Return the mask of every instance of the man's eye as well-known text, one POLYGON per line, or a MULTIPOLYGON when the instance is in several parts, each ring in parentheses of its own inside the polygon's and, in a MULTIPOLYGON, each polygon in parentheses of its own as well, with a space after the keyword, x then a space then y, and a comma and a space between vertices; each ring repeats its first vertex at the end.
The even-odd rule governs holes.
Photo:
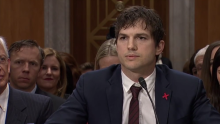
POLYGON ((14 63, 18 64, 21 64, 21 61, 17 61, 14 63))
POLYGON ((123 40, 125 39, 125 37, 121 37, 118 39, 123 40))
POLYGON ((144 37, 139 37, 140 40, 146 40, 146 38, 144 37))
POLYGON ((30 62, 30 66, 31 65, 35 66, 37 64, 33 62, 30 62))

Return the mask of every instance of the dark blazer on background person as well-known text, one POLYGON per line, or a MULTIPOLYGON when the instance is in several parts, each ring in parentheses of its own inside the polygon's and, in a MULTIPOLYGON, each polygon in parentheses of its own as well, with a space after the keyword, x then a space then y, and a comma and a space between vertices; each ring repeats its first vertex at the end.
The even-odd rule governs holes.
MULTIPOLYGON (((72 94, 62 106, 54 113, 51 116, 46 122, 45 124, 86 124, 87 122, 90 124, 122 124, 123 102, 123 90, 121 74, 121 65, 114 65, 104 69, 91 72, 89 72, 81 76, 79 80, 75 89, 72 94)), ((220 116, 216 109, 212 106, 206 96, 206 94, 201 80, 197 78, 190 75, 185 74, 181 72, 170 69, 164 65, 157 65, 156 68, 155 91, 155 101, 156 111, 160 124, 220 124, 220 116), (167 99, 164 97, 163 99, 164 94, 168 95, 167 99)))
POLYGON ((25 124, 30 123, 39 124, 43 124, 46 120, 52 113, 52 106, 50 98, 45 96, 39 95, 34 94, 21 91, 9 87, 9 94, 7 111, 5 124, 25 124))
POLYGON ((167 65, 170 69, 173 69, 171 61, 169 59, 162 56, 161 60, 163 64, 167 65))
POLYGON ((38 87, 37 88, 35 93, 38 94, 50 97, 51 99, 51 100, 53 107, 53 112, 57 110, 65 101, 65 99, 63 99, 57 96, 51 94, 43 91, 38 87))

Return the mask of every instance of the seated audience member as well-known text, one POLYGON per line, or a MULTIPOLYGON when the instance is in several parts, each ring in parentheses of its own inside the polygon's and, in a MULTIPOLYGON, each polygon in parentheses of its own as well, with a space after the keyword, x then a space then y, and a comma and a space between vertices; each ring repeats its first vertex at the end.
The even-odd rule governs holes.
POLYGON ((66 91, 67 81, 66 70, 66 66, 62 58, 61 57, 54 49, 50 48, 44 48, 43 50, 45 55, 44 60, 44 61, 38 74, 37 83, 38 87, 44 91, 50 93, 59 97, 64 98, 65 93, 66 91))
POLYGON ((119 61, 116 49, 115 42, 116 39, 114 38, 112 39, 110 39, 106 41, 102 44, 98 50, 98 51, 95 58, 95 70, 97 70, 108 67, 109 66, 115 64, 119 64, 119 61))
POLYGON ((190 65, 190 60, 187 60, 184 65, 183 68, 183 72, 187 74, 190 74, 189 63, 190 65))
POLYGON ((66 90, 64 98, 67 99, 69 96, 69 94, 70 96, 75 88, 73 80, 73 77, 72 72, 69 66, 67 64, 66 66, 66 70, 67 84, 66 90))
POLYGON ((50 97, 53 105, 53 111, 55 111, 65 100, 61 98, 46 92, 42 91, 36 84, 39 72, 42 64, 43 64, 44 52, 36 42, 32 40, 21 40, 23 41, 18 41, 13 43, 10 47, 9 51, 10 63, 11 61, 10 68, 10 86, 16 89, 32 93, 44 95, 50 97))
POLYGON ((220 121, 220 114, 210 103, 209 99, 206 97, 206 93, 201 80, 193 76, 171 69, 164 65, 156 65, 157 58, 163 51, 165 43, 163 40, 164 32, 162 21, 159 16, 154 10, 139 6, 130 6, 122 11, 117 18, 115 27, 116 31, 116 41, 117 52, 120 64, 114 65, 98 70, 87 73, 82 75, 79 80, 76 88, 64 104, 52 115, 47 120, 45 124, 87 124, 116 124, 174 124, 218 124, 220 121))
POLYGON ((220 50, 219 48, 215 54, 212 67, 212 76, 210 86, 210 92, 207 92, 208 97, 209 97, 212 104, 220 113, 220 50))
POLYGON ((8 85, 8 81, 10 69, 10 62, 8 52, 5 41, 4 41, 2 37, 0 37, 0 124, 25 124, 30 123, 39 124, 43 124, 46 120, 52 113, 52 106, 50 98, 45 96, 27 93, 12 88, 8 85))
MULTIPOLYGON (((71 54, 63 52, 59 52, 60 55, 66 64, 71 70, 73 79, 72 78, 72 82, 68 82, 67 86, 67 90, 66 92, 67 94, 71 94, 73 90, 74 88, 75 90, 76 84, 77 82, 82 73, 80 68, 77 62, 73 56, 71 54), (71 83, 73 84, 70 84, 71 83)), ((68 74, 67 75, 68 77, 68 74)))
POLYGON ((212 73, 212 66, 214 58, 216 52, 220 46, 220 41, 216 41, 216 42, 211 43, 207 49, 204 56, 202 68, 202 80, 204 84, 204 86, 207 92, 208 97, 210 95, 208 95, 211 89, 210 88, 211 79, 212 73))
POLYGON ((195 51, 191 57, 189 62, 189 66, 190 74, 197 77, 197 72, 194 61, 195 56, 200 49, 196 51, 196 53, 195 51))
POLYGON ((114 24, 109 28, 109 32, 106 36, 106 40, 108 40, 114 38, 115 38, 115 24, 114 24))
POLYGON ((94 69, 94 64, 90 62, 86 62, 84 63, 80 66, 82 73, 83 74, 87 72, 93 71, 94 69))
POLYGON ((194 62, 196 69, 197 73, 197 77, 201 79, 201 75, 202 71, 203 60, 206 50, 208 47, 208 45, 198 51, 194 58, 194 62))
POLYGON ((160 54, 158 58, 158 60, 156 64, 163 64, 167 65, 170 69, 174 69, 172 67, 172 65, 171 61, 167 58, 162 56, 162 54, 160 54))

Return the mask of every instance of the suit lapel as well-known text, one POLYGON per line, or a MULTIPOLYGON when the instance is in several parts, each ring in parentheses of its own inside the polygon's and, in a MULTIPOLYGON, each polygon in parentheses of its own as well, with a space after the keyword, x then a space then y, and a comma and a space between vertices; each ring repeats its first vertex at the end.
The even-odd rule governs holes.
POLYGON ((16 91, 10 87, 9 88, 9 96, 8 105, 6 117, 6 124, 18 124, 25 123, 27 116, 23 111, 26 109, 26 106, 24 102, 21 98, 20 94, 16 91))
POLYGON ((111 124, 117 124, 122 123, 122 116, 123 100, 123 91, 122 84, 121 73, 121 69, 119 65, 116 69, 116 70, 112 76, 109 81, 110 85, 106 90, 107 97, 109 110, 110 114, 111 122, 111 124))
POLYGON ((164 73, 165 74, 167 73, 163 72, 162 71, 162 70, 157 67, 156 68, 156 73, 155 90, 155 96, 156 110, 157 114, 160 124, 167 124, 169 111, 170 102, 172 94, 172 91, 171 90, 167 88, 169 84, 169 83, 165 77, 164 73))

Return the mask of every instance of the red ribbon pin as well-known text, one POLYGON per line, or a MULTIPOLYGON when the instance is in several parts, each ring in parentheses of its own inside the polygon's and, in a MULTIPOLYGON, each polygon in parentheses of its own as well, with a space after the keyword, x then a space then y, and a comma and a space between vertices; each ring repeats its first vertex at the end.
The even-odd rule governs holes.
POLYGON ((163 97, 161 98, 165 98, 167 101, 169 94, 164 93, 163 97))

